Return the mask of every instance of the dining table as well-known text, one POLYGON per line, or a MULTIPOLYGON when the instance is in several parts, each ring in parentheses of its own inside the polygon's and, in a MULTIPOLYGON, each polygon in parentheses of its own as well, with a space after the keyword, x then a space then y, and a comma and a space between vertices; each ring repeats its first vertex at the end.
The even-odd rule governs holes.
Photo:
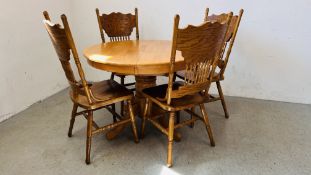
MULTIPOLYGON (((89 65, 97 69, 114 73, 135 76, 135 110, 137 116, 142 117, 145 103, 145 99, 142 94, 142 90, 146 88, 156 86, 156 82, 157 76, 166 75, 169 73, 170 67, 170 62, 172 46, 172 41, 166 40, 128 40, 126 41, 120 41, 95 44, 84 49, 83 53, 89 65)), ((178 53, 177 51, 175 60, 174 71, 182 70, 185 68, 184 59, 179 51, 178 53)), ((120 127, 113 132, 110 132, 110 137, 108 133, 106 138, 112 139, 124 128, 120 127)))

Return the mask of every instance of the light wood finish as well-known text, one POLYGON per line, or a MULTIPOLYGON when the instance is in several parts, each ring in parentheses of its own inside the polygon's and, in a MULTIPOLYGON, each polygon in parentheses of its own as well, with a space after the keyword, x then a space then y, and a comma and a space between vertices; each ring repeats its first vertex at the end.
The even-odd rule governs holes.
MULTIPOLYGON (((216 82, 219 97, 215 97, 211 96, 210 100, 207 102, 212 102, 220 100, 222 104, 226 119, 227 118, 229 118, 229 114, 227 108, 222 90, 220 82, 224 80, 224 74, 229 60, 230 54, 231 53, 238 30, 240 23, 244 11, 242 8, 239 13, 239 15, 233 15, 231 23, 228 32, 226 35, 225 42, 222 52, 221 57, 218 63, 219 72, 215 73, 215 74, 213 78, 213 82, 216 82)), ((215 14, 209 16, 208 14, 209 10, 208 7, 206 10, 205 21, 216 21, 220 22, 226 20, 226 14, 215 15, 215 14)), ((177 71, 176 76, 182 79, 186 78, 185 77, 185 72, 183 71, 177 71)))
POLYGON ((133 116, 133 112, 131 109, 131 101, 133 98, 133 93, 113 80, 109 80, 92 83, 87 82, 84 74, 70 29, 65 15, 60 15, 64 26, 63 28, 58 24, 53 24, 50 20, 49 14, 45 11, 43 13, 45 18, 44 23, 46 28, 64 71, 71 88, 70 91, 70 97, 74 104, 72 112, 68 134, 70 138, 72 135, 72 131, 75 119, 76 116, 81 115, 85 116, 87 120, 86 159, 86 164, 90 164, 90 156, 92 136, 103 131, 129 123, 133 124, 132 125, 135 142, 138 142, 137 131, 136 132, 135 120, 133 116), (105 108, 118 118, 119 120, 100 128, 93 120, 93 111, 103 108, 105 108), (128 117, 121 116, 113 110, 114 103, 126 101, 130 109, 130 116, 128 117), (71 63, 70 65, 71 53, 79 74, 80 81, 77 80, 72 70, 71 63), (77 112, 78 106, 84 110, 77 112))
MULTIPOLYGON (((136 92, 135 96, 136 106, 135 111, 140 115, 138 116, 143 116, 143 107, 145 103, 145 98, 141 93, 144 88, 152 87, 156 85, 156 75, 168 74, 170 67, 170 57, 172 41, 146 40, 129 40, 131 41, 113 42, 103 43, 99 44, 89 47, 84 50, 84 55, 87 59, 88 63, 92 66, 98 69, 113 72, 120 74, 135 75, 136 85, 135 84, 136 92)), ((183 58, 180 53, 176 53, 176 65, 175 69, 176 71, 184 69, 184 65, 183 58)), ((119 131, 122 131, 122 128, 118 128, 115 133, 109 133, 109 140, 116 136, 119 131)), ((180 140, 177 134, 175 140, 180 140)))
POLYGON ((172 167, 172 153, 174 130, 183 126, 188 125, 197 120, 201 120, 205 123, 210 141, 212 146, 216 146, 214 140, 206 111, 202 107, 204 103, 209 97, 208 92, 219 60, 221 56, 221 52, 224 44, 226 35, 232 18, 232 14, 231 12, 223 22, 206 22, 198 26, 189 25, 188 27, 181 29, 178 28, 179 24, 179 18, 178 14, 175 18, 173 38, 170 61, 169 77, 168 84, 161 85, 145 89, 142 91, 144 96, 148 99, 148 104, 144 111, 144 116, 142 124, 142 135, 144 135, 144 131, 145 121, 148 120, 168 137, 167 167, 172 167), (150 102, 160 107, 161 109, 169 112, 169 124, 168 128, 165 128, 156 121, 154 117, 150 115, 148 117, 148 109, 151 105, 150 102), (183 110, 194 111, 188 110, 198 105, 201 107, 203 117, 193 114, 192 119, 180 122, 175 125, 176 112, 183 110), (175 69, 176 63, 176 54, 178 50, 184 59, 185 73, 185 77, 183 82, 174 82, 175 69))
MULTIPOLYGON (((90 65, 98 69, 124 74, 133 75, 142 75, 144 76, 149 75, 153 76, 168 73, 170 69, 170 50, 172 43, 171 41, 151 40, 130 40, 132 41, 112 42, 99 44, 86 48, 83 53, 87 60, 90 65)), ((180 53, 176 53, 176 64, 175 69, 176 71, 184 69, 184 60, 180 53)))
MULTIPOLYGON (((175 116, 175 112, 170 112, 169 117, 169 125, 167 130, 168 134, 168 139, 167 156, 167 166, 170 167, 172 166, 173 158, 172 154, 173 150, 173 144, 174 128, 175 116)), ((160 127, 158 126, 158 128, 162 128, 160 127)))
MULTIPOLYGON (((105 43, 105 37, 104 33, 106 33, 110 40, 110 42, 114 42, 130 40, 134 27, 136 30, 136 40, 139 40, 138 14, 138 10, 139 9, 135 8, 135 13, 134 15, 130 14, 124 14, 119 12, 115 12, 108 14, 102 14, 101 16, 98 8, 96 8, 96 12, 98 23, 100 33, 102 40, 103 43, 105 43)), ((113 72, 111 74, 111 79, 113 80, 115 76, 119 77, 121 81, 121 85, 127 86, 131 86, 136 84, 133 82, 129 83, 125 83, 126 74, 120 74, 113 72)), ((124 112, 124 104, 125 103, 121 102, 121 114, 125 113, 124 112)), ((130 90, 135 90, 135 87, 130 90)))

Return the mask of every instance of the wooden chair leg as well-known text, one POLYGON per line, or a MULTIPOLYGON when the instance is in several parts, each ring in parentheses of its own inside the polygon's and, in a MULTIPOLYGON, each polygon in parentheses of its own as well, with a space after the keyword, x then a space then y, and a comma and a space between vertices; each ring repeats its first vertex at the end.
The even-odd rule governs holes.
POLYGON ((87 124, 87 133, 86 148, 86 161, 85 159, 86 164, 90 164, 90 155, 91 147, 92 135, 92 131, 93 115, 93 111, 88 111, 87 124))
POLYGON ((205 108, 204 104, 200 104, 200 107, 202 115, 203 115, 204 121, 206 128, 210 141, 211 146, 215 147, 213 146, 215 146, 215 142, 213 136, 211 127, 209 122, 208 115, 205 108))
MULTIPOLYGON (((195 122, 191 123, 190 126, 189 124, 190 128, 194 128, 194 126, 195 122)), ((195 107, 192 107, 191 110, 193 112, 195 112, 195 107)), ((191 118, 192 120, 193 116, 191 113, 191 118)))
MULTIPOLYGON (((124 101, 122 101, 121 104, 121 113, 120 111, 121 116, 124 116, 124 101)), ((122 76, 120 77, 121 81, 121 85, 123 85, 124 87, 125 81, 124 83, 125 76, 122 76)))
POLYGON ((134 137, 134 140, 137 144, 139 141, 137 131, 136 125, 135 118, 134 114, 131 100, 128 100, 128 110, 132 125, 132 129, 134 137))
POLYGON ((176 80, 176 76, 177 78, 176 71, 173 76, 173 82, 177 81, 176 80))
POLYGON ((111 72, 111 76, 110 79, 113 80, 114 80, 114 75, 116 74, 112 73, 111 72))
MULTIPOLYGON (((114 123, 117 122, 117 118, 114 114, 113 116, 113 121, 114 123)), ((115 105, 116 104, 112 104, 112 109, 115 113, 116 112, 115 105)))
POLYGON ((179 124, 180 122, 180 111, 177 111, 176 114, 176 123, 179 124))
POLYGON ((147 97, 145 104, 144 111, 141 124, 141 139, 145 138, 144 137, 145 125, 148 112, 150 103, 148 98, 147 97))
POLYGON ((221 101, 225 115, 226 116, 224 117, 228 119, 229 117, 229 113, 228 113, 224 97, 222 90, 221 85, 219 81, 216 82, 218 91, 221 101))
POLYGON ((121 116, 124 116, 124 102, 122 100, 121 105, 121 109, 120 110, 121 116))
POLYGON ((175 112, 170 112, 169 116, 169 120, 168 135, 168 144, 167 161, 167 167, 171 167, 172 165, 172 154, 173 146, 174 132, 174 128, 175 116, 175 112))
MULTIPOLYGON (((111 75, 110 79, 113 80, 114 80, 114 78, 115 74, 113 73, 111 73, 111 75)), ((115 104, 112 104, 112 109, 115 113, 116 112, 115 108, 115 104)), ((113 116, 113 122, 116 122, 117 121, 116 116, 113 116)))
POLYGON ((72 137, 72 132, 75 120, 76 114, 78 107, 78 105, 74 103, 73 106, 71 117, 70 124, 68 132, 68 137, 72 137))

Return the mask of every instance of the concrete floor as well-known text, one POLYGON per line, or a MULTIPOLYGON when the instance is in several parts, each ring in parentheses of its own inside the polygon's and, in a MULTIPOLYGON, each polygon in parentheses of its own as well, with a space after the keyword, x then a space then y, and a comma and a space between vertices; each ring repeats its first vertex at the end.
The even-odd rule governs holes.
MULTIPOLYGON (((229 120, 224 118, 220 103, 206 105, 209 113, 216 143, 216 147, 210 147, 208 138, 203 123, 197 122, 195 128, 191 129, 187 127, 179 129, 183 137, 181 142, 175 143, 173 155, 174 165, 170 170, 165 165, 167 139, 149 124, 146 128, 146 138, 136 145, 132 140, 132 135, 129 127, 116 139, 108 142, 103 135, 97 135, 93 141, 91 156, 92 164, 88 166, 84 164, 85 154, 85 142, 86 120, 81 117, 76 120, 72 138, 67 138, 67 132, 72 104, 67 95, 67 91, 63 91, 33 106, 8 120, 0 123, 0 175, 22 174, 41 175, 55 175, 70 174, 81 175, 90 174, 94 175, 99 174, 160 174, 164 175, 171 174, 175 175, 182 174, 235 174, 239 175, 260 174, 279 174, 286 175, 301 174, 311 175, 311 105, 304 105, 258 100, 227 97, 227 102, 231 116, 229 120)), ((110 122, 112 117, 105 111, 95 112, 95 120, 101 123, 110 122)))

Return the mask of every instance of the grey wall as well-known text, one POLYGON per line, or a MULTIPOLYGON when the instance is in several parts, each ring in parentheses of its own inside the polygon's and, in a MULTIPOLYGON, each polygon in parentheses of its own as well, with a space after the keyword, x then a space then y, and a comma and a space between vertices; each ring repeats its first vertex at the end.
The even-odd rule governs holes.
MULTIPOLYGON (((240 8, 244 8, 245 12, 226 73, 226 81, 224 81, 224 92, 226 95, 246 97, 309 104, 311 103, 311 78, 307 75, 311 75, 311 56, 310 52, 311 30, 311 24, 308 19, 307 15, 311 9, 311 0, 305 0, 294 1, 286 0, 257 0, 253 1, 239 0, 232 1, 224 0, 198 0, 194 1, 184 0, 162 0, 152 1, 132 0, 130 1, 118 0, 111 1, 107 0, 98 1, 92 0, 87 1, 81 0, 75 0, 72 5, 73 21, 77 42, 81 51, 87 46, 100 42, 100 37, 98 31, 96 18, 94 9, 97 7, 103 12, 107 13, 115 11, 128 12, 133 12, 134 8, 138 6, 139 12, 140 33, 142 39, 172 39, 173 21, 174 15, 178 13, 181 17, 181 25, 192 24, 198 24, 202 22, 204 15, 205 8, 210 7, 210 13, 219 13, 232 11, 237 13, 240 8)), ((99 79, 103 78, 103 72, 93 70, 89 67, 88 72, 88 76, 92 78, 99 79)))
POLYGON ((70 1, 56 0, 30 0, 26 1, 14 0, 7 1, 1 0, 0 13, 0 74, 0 121, 5 119, 26 108, 30 105, 53 94, 66 87, 67 83, 64 76, 46 31, 42 22, 42 11, 48 9, 51 13, 53 18, 60 18, 55 14, 70 13, 70 1))

